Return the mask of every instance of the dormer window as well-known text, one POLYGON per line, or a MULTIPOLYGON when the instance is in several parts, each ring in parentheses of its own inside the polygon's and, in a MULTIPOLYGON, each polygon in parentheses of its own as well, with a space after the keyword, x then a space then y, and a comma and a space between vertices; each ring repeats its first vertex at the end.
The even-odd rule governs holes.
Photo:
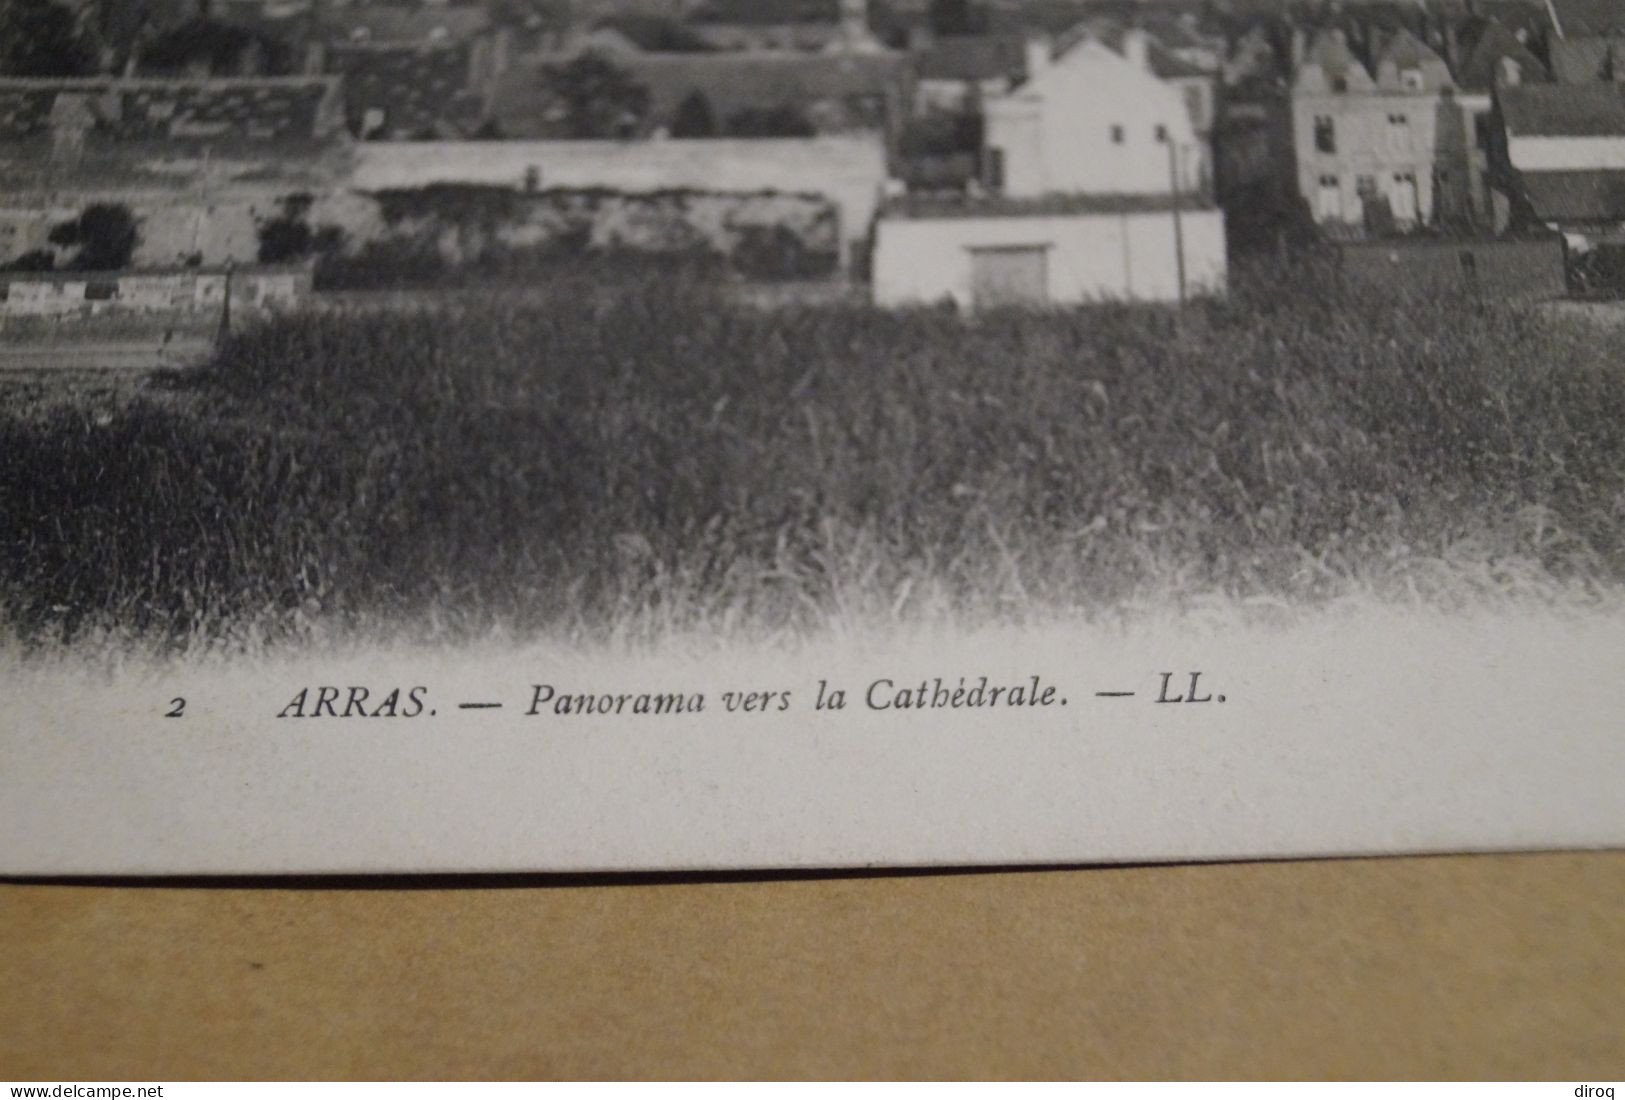
POLYGON ((1408 68, 1400 71, 1400 80, 1401 86, 1405 91, 1420 92, 1424 90, 1424 82, 1422 70, 1418 68, 1408 68))
POLYGON ((1348 90, 1348 82, 1346 77, 1340 75, 1331 78, 1331 88, 1334 93, 1346 93, 1348 90))

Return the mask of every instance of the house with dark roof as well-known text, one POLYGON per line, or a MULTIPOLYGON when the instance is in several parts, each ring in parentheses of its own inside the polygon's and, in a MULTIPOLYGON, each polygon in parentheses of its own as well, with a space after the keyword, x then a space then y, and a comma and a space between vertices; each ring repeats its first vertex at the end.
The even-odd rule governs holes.
POLYGON ((1518 220, 1562 231, 1572 252, 1588 252, 1598 247, 1625 245, 1625 85, 1596 83, 1533 85, 1503 89, 1496 94, 1499 114, 1504 130, 1504 144, 1497 150, 1498 179, 1518 220))

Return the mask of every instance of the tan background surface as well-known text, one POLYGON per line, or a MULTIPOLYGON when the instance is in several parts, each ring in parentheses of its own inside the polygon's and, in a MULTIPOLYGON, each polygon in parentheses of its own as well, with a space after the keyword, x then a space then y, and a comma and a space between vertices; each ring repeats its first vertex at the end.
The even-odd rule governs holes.
POLYGON ((974 1076, 1481 1076, 1617 1082, 1625 1073, 1625 853, 666 883, 556 884, 504 879, 458 890, 0 886, 0 1078, 64 1081, 261 1077, 974 1076))

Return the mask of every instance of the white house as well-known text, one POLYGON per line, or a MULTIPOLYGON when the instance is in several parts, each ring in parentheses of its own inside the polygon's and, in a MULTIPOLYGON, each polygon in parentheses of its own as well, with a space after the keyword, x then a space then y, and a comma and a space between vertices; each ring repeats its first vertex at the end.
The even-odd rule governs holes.
POLYGON ((1195 192, 1207 177, 1206 150, 1195 131, 1185 97, 1177 86, 1156 76, 1149 61, 1150 42, 1141 30, 1123 34, 1121 54, 1094 37, 1086 37, 1052 60, 1045 44, 1030 45, 1027 82, 985 103, 987 185, 995 192, 1014 197, 1070 192, 1126 194, 1166 194, 1176 189, 1195 192))
POLYGON ((1144 34, 1129 32, 1121 53, 1089 36, 1051 60, 1046 47, 1035 48, 1028 64, 1029 79, 1007 94, 987 101, 984 158, 988 194, 954 196, 903 195, 887 204, 877 222, 871 269, 874 300, 883 307, 948 300, 970 309, 1013 304, 1074 304, 1096 301, 1180 301, 1194 294, 1222 292, 1227 275, 1224 218, 1207 193, 1205 152, 1180 89, 1153 73, 1144 34))

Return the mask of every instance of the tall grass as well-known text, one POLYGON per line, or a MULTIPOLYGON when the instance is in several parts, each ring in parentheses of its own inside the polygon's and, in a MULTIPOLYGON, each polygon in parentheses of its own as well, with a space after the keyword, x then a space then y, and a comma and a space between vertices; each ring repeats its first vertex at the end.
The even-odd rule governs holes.
POLYGON ((1042 619, 1201 599, 1309 604, 1355 595, 1453 605, 1498 596, 1611 596, 1625 580, 1625 388, 1619 338, 1498 303, 1446 297, 1398 300, 1344 286, 1322 268, 1245 275, 1230 298, 1175 310, 1123 306, 964 318, 936 309, 891 313, 847 306, 763 311, 727 305, 702 285, 651 277, 610 286, 561 274, 529 304, 466 304, 424 312, 287 318, 239 334, 202 370, 177 382, 184 400, 136 401, 111 417, 59 412, 42 420, 0 415, 0 605, 10 630, 35 647, 105 630, 167 643, 237 647, 323 635, 516 633, 631 640, 692 628, 749 634, 882 619, 1042 619))

